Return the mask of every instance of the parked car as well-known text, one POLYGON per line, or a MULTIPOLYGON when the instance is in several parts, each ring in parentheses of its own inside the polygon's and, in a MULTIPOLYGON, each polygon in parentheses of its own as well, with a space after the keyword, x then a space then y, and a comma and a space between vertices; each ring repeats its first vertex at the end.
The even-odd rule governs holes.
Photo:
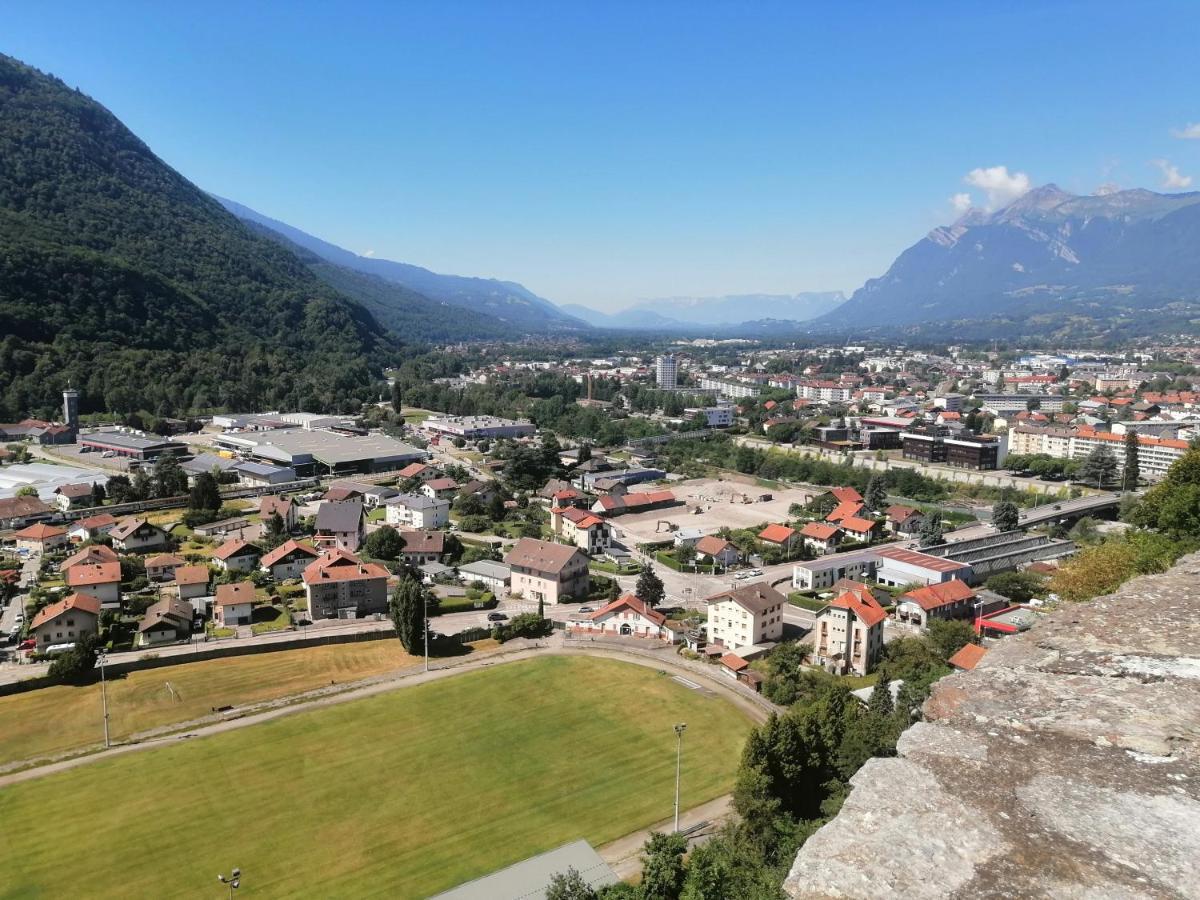
POLYGON ((498 622, 505 621, 509 618, 506 614, 498 612, 492 612, 487 615, 487 620, 493 622, 498 622))
POLYGON ((585 605, 579 608, 578 613, 592 613, 595 611, 593 607, 585 605))

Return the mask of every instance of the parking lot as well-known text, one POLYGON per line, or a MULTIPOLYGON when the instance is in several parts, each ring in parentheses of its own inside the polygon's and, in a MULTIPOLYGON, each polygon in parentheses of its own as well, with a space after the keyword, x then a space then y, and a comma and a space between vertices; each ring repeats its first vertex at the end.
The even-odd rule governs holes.
POLYGON ((788 509, 793 503, 806 504, 818 489, 776 489, 757 487, 751 484, 719 479, 694 479, 673 484, 669 488, 684 505, 637 514, 621 516, 612 520, 617 531, 623 534, 627 543, 641 543, 668 539, 670 534, 663 522, 669 522, 677 528, 696 528, 708 534, 717 532, 721 528, 741 529, 754 527, 764 522, 779 522, 788 520, 788 509), (771 500, 756 499, 764 495, 771 495, 771 500))

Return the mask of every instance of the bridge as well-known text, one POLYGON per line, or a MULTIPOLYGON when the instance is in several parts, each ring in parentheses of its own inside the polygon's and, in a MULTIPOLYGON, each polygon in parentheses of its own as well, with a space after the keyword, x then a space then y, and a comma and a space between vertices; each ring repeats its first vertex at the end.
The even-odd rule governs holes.
POLYGON ((1124 495, 1110 492, 1105 492, 1037 506, 1020 512, 1019 523, 1022 528, 1054 521, 1079 517, 1093 513, 1118 508, 1124 495))

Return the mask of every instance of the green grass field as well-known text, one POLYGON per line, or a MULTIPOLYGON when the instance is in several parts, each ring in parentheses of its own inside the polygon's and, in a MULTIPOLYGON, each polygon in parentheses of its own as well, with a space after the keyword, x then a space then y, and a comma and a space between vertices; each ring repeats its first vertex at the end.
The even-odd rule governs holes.
POLYGON ((0 896, 198 897, 217 887, 215 874, 240 866, 244 889, 256 896, 354 896, 423 897, 582 836, 597 846, 671 815, 675 764, 673 722, 686 721, 681 795, 687 808, 729 791, 749 721, 723 699, 690 690, 648 668, 601 659, 550 657, 477 671, 165 748, 121 756, 0 791, 0 821, 13 824, 0 844, 0 896), (166 860, 148 850, 170 845, 166 860))
MULTIPOLYGON (((214 706, 237 706, 279 698, 328 685, 332 679, 341 684, 416 664, 393 639, 240 656, 138 671, 107 681, 111 735, 117 740, 151 728, 192 720, 209 714, 214 706), (165 687, 169 680, 175 695, 165 687)), ((102 743, 102 709, 99 683, 85 686, 55 686, 0 698, 0 763, 9 763, 73 751, 102 743)))

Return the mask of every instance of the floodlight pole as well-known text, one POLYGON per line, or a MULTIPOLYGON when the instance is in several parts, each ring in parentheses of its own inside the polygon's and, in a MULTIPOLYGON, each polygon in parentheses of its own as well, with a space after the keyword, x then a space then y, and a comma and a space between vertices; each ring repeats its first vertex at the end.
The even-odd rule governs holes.
POLYGON ((677 752, 674 808, 674 833, 679 833, 680 793, 680 785, 682 738, 683 734, 686 729, 686 723, 680 723, 673 726, 677 737, 677 752))
POLYGON ((240 887, 240 879, 241 875, 240 868, 234 867, 230 875, 219 874, 218 877, 219 882, 228 886, 230 900, 234 897, 234 891, 240 887))
POLYGON ((105 662, 106 656, 105 652, 102 648, 98 654, 98 658, 101 674, 101 685, 104 737, 104 745, 107 750, 110 746, 109 716, 107 704, 105 668, 105 662))

